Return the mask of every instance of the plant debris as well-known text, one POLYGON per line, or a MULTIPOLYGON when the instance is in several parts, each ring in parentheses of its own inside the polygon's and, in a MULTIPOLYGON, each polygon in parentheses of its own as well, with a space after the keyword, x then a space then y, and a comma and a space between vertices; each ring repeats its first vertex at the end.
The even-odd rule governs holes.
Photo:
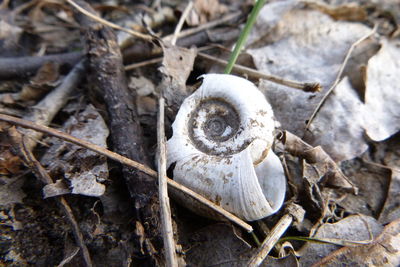
POLYGON ((400 87, 400 7, 396 1, 269 0, 262 8, 237 64, 233 68, 234 74, 256 82, 272 106, 277 126, 274 151, 281 161, 287 178, 286 197, 282 209, 272 216, 250 223, 239 219, 212 202, 170 179, 173 167, 164 175, 170 199, 162 192, 164 209, 160 209, 156 162, 166 161, 156 146, 172 136, 171 124, 183 100, 195 90, 202 74, 222 71, 254 4, 250 1, 217 0, 169 1, 89 1, 79 0, 53 1, 37 0, 27 1, 7 0, 0 5, 0 266, 164 266, 176 259, 181 266, 242 266, 250 263, 259 266, 324 266, 355 265, 396 266, 400 264, 399 230, 400 206, 400 87), (213 214, 211 219, 202 217, 186 209, 181 201, 197 202, 201 210, 213 214), (172 211, 161 220, 160 210, 168 210, 172 211), (174 241, 164 246, 165 235, 174 241), (165 116, 158 116, 164 109, 162 104, 165 98, 165 116))

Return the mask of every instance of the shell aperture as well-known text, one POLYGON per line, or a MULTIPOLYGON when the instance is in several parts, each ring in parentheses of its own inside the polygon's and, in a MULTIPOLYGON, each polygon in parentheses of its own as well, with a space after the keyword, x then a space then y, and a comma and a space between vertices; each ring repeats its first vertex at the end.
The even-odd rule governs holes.
MULTIPOLYGON (((203 83, 197 91, 185 99, 179 110, 173 125, 173 136, 167 143, 167 152, 168 166, 175 162, 174 175, 174 180, 188 187, 241 218, 250 221, 259 219, 272 214, 278 210, 282 204, 284 199, 286 188, 285 176, 280 162, 276 155, 270 150, 273 140, 274 123, 272 109, 262 93, 250 82, 237 76, 221 74, 208 74, 203 76, 203 83)), ((194 211, 196 207, 189 207, 194 211)))

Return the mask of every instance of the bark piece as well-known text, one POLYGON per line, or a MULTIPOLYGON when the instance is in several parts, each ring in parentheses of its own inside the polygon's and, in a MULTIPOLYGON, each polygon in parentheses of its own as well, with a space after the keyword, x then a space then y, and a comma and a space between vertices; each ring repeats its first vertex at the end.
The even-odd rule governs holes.
MULTIPOLYGON (((127 83, 123 66, 121 53, 114 32, 109 28, 97 23, 85 16, 77 13, 77 19, 84 28, 84 39, 91 72, 91 80, 96 88, 104 94, 104 99, 107 106, 109 117, 109 125, 113 146, 115 151, 127 157, 144 164, 151 165, 149 159, 146 154, 142 134, 142 130, 139 124, 134 100, 128 90, 127 83)), ((162 237, 160 233, 158 216, 159 208, 156 184, 151 177, 132 168, 123 167, 123 175, 128 187, 130 193, 134 201, 132 205, 136 211, 136 228, 143 227, 144 231, 135 231, 139 233, 133 236, 134 242, 137 250, 135 256, 142 258, 141 265, 155 265, 157 261, 155 254, 161 247, 162 241, 162 237)), ((94 12, 92 8, 83 1, 76 1, 80 6, 91 12, 94 12)))

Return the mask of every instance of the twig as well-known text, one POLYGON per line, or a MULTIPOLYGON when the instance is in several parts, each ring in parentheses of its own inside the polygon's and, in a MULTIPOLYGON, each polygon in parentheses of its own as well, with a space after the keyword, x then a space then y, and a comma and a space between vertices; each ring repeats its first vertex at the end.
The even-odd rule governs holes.
MULTIPOLYGON (((10 128, 9 133, 12 138, 14 144, 19 147, 17 149, 20 155, 35 174, 37 178, 47 185, 53 183, 52 179, 44 168, 37 160, 32 153, 30 148, 28 145, 26 135, 24 139, 22 136, 15 128, 10 128)), ((63 196, 56 198, 57 203, 67 218, 71 227, 75 240, 80 249, 86 266, 91 267, 92 263, 88 249, 85 244, 83 237, 71 208, 63 196)))
MULTIPOLYGON (((265 74, 261 72, 241 65, 235 64, 233 67, 233 71, 242 73, 246 74, 251 77, 259 79, 264 79, 279 84, 293 88, 302 90, 306 92, 314 92, 319 91, 321 87, 319 83, 302 83, 294 81, 286 80, 282 78, 275 76, 265 74)), ((216 58, 207 54, 199 52, 198 56, 207 60, 209 60, 221 65, 226 65, 229 63, 225 60, 216 58)))
MULTIPOLYGON (((164 117, 165 101, 162 93, 159 97, 159 112, 157 128, 158 133, 157 137, 158 145, 158 172, 159 192, 159 196, 161 212, 161 218, 163 235, 165 254, 166 262, 166 266, 171 267, 178 266, 177 261, 175 241, 174 240, 170 206, 167 188, 166 167, 167 156, 166 153, 165 132, 164 117)), ((174 31, 174 36, 171 41, 171 45, 175 45, 178 35, 181 30, 185 20, 193 6, 193 2, 190 1, 184 11, 174 31)))
POLYGON ((175 243, 173 236, 173 230, 172 223, 170 206, 167 188, 168 183, 166 177, 166 150, 165 135, 164 114, 165 102, 164 98, 160 95, 159 103, 158 128, 157 126, 158 133, 157 137, 158 145, 158 174, 159 196, 161 211, 161 218, 163 235, 165 254, 166 262, 166 266, 171 267, 177 266, 176 250, 175 243))
POLYGON ((174 46, 176 42, 183 26, 184 22, 186 18, 189 14, 193 7, 193 1, 189 1, 189 2, 181 16, 176 27, 172 38, 171 41, 171 42, 174 46))
POLYGON ((335 80, 333 84, 326 93, 321 100, 310 117, 307 123, 305 128, 305 132, 308 130, 315 117, 322 106, 325 102, 328 97, 336 87, 337 85, 340 81, 342 77, 343 72, 351 55, 355 48, 357 46, 365 40, 367 39, 375 33, 378 25, 376 24, 372 30, 370 32, 363 36, 351 45, 346 55, 337 75, 335 80))
MULTIPOLYGON (((163 57, 156 57, 158 58, 154 58, 131 64, 127 65, 124 66, 125 71, 130 71, 134 69, 146 66, 153 64, 161 63, 163 59, 163 57)), ((202 51, 207 50, 214 47, 209 46, 205 46, 197 49, 197 51, 202 51)))
MULTIPOLYGON (((208 29, 212 28, 221 24, 225 23, 238 17, 241 15, 241 12, 235 12, 231 14, 229 14, 220 19, 209 22, 201 25, 195 28, 188 29, 180 32, 177 36, 177 38, 181 38, 186 37, 205 30, 208 29)), ((172 39, 174 35, 173 34, 165 36, 161 39, 164 41, 168 41, 172 39)))
MULTIPOLYGON (((146 166, 128 158, 122 156, 116 153, 94 144, 49 127, 36 124, 29 121, 6 115, 0 113, 0 121, 10 122, 9 123, 38 131, 64 140, 98 153, 118 162, 125 165, 135 168, 140 171, 149 175, 154 178, 158 177, 157 172, 146 166)), ((182 185, 167 177, 169 189, 173 188, 174 189, 180 191, 189 197, 201 202, 206 208, 209 208, 241 227, 250 233, 254 230, 251 225, 248 224, 239 218, 225 210, 219 206, 195 192, 182 185)))
POLYGON ((234 49, 230 56, 228 64, 225 69, 223 73, 228 74, 231 72, 234 65, 240 53, 242 48, 245 43, 250 32, 255 22, 259 12, 263 6, 265 4, 266 0, 257 0, 243 29, 240 35, 238 40, 235 45, 234 49))
POLYGON ((143 39, 147 41, 152 41, 156 38, 155 37, 138 32, 128 29, 125 28, 113 23, 101 18, 102 17, 97 16, 86 10, 71 0, 66 0, 69 4, 76 8, 78 11, 94 20, 102 24, 110 27, 117 30, 123 31, 136 37, 143 39))
POLYGON ((124 66, 125 71, 130 71, 137 68, 143 67, 149 65, 158 63, 162 62, 163 58, 161 57, 157 57, 159 58, 155 58, 151 59, 136 63, 131 64, 124 66))
POLYGON ((292 216, 288 214, 285 214, 278 222, 264 240, 260 248, 256 254, 251 258, 247 265, 247 266, 251 267, 258 266, 262 263, 269 253, 274 246, 275 244, 284 233, 291 224, 293 220, 292 216))
MULTIPOLYGON (((85 69, 84 64, 84 60, 81 60, 65 78, 59 86, 49 93, 39 103, 32 107, 33 112, 30 114, 24 117, 24 119, 29 120, 41 125, 49 125, 50 123, 61 108, 65 105, 68 100, 68 97, 71 93, 77 86, 83 76, 85 69)), ((31 138, 27 142, 27 146, 31 152, 36 145, 36 140, 40 140, 42 135, 40 132, 36 132, 29 130, 23 132, 31 138)))
POLYGON ((24 77, 29 75, 33 73, 45 63, 49 61, 59 63, 60 65, 67 64, 73 66, 82 58, 82 52, 70 52, 72 53, 67 53, 51 55, 43 56, 32 56, 12 58, 0 58, 0 79, 8 79, 16 77, 24 77))
MULTIPOLYGON (((124 70, 122 57, 115 33, 112 28, 78 12, 77 19, 84 31, 83 39, 88 55, 92 86, 102 93, 109 117, 108 124, 111 133, 110 135, 114 150, 129 158, 148 166, 152 163, 148 155, 143 137, 143 131, 139 121, 134 99, 128 89, 126 77, 124 70)), ((153 178, 145 173, 122 165, 122 174, 130 194, 134 211, 134 221, 137 226, 136 229, 143 228, 142 232, 133 236, 132 241, 133 254, 143 258, 142 264, 153 266, 161 264, 160 259, 155 252, 162 250, 162 237, 159 212, 158 190, 153 178)), ((86 2, 82 0, 75 1, 88 12, 95 14, 93 8, 86 2)))

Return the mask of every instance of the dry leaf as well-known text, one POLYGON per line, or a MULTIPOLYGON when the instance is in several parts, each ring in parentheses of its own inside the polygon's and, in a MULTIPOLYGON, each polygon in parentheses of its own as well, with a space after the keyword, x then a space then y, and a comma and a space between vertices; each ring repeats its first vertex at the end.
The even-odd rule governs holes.
POLYGON ((379 219, 383 224, 388 223, 397 219, 400 218, 400 172, 398 171, 393 170, 392 173, 386 200, 383 209, 383 211, 380 216, 379 219))
POLYGON ((391 174, 389 170, 385 168, 381 168, 371 165, 360 164, 360 160, 354 159, 356 160, 348 161, 342 164, 345 173, 359 189, 358 195, 347 194, 336 199, 337 204, 348 212, 353 213, 361 213, 366 215, 378 217, 381 211, 385 201, 391 174))
POLYGON ((385 41, 377 54, 369 60, 367 70, 366 90, 365 101, 365 128, 369 137, 375 141, 381 141, 391 136, 400 130, 400 99, 399 95, 400 89, 400 77, 399 73, 400 67, 400 43, 393 41, 385 41))
POLYGON ((242 266, 247 262, 248 258, 244 254, 252 248, 249 244, 236 234, 234 228, 230 225, 220 223, 208 226, 192 234, 188 246, 196 245, 186 252, 186 261, 188 265, 199 266, 215 266, 213 265, 222 266, 242 266))
POLYGON ((195 0, 194 5, 188 16, 186 20, 186 23, 191 26, 195 26, 206 23, 206 22, 210 21, 219 17, 227 11, 229 9, 223 4, 222 4, 217 0, 195 0))
POLYGON ((305 133, 304 140, 314 146, 320 146, 337 162, 354 158, 365 152, 369 148, 363 136, 364 134, 363 124, 364 126, 364 108, 363 104, 352 87, 346 76, 336 87, 327 99, 315 118, 310 125, 309 130, 305 133))
POLYGON ((39 68, 35 76, 31 79, 30 84, 24 86, 22 90, 19 95, 19 100, 25 101, 30 100, 36 100, 40 98, 45 94, 56 86, 56 82, 59 77, 59 70, 60 64, 53 62, 47 62, 39 68))
POLYGON ((322 2, 310 1, 305 1, 309 6, 317 9, 327 14, 336 20, 359 21, 363 21, 367 19, 367 12, 365 6, 361 5, 358 3, 347 3, 340 5, 334 6, 336 5, 330 5, 322 2))
POLYGON ((285 150, 291 154, 305 159, 309 164, 313 164, 318 171, 318 175, 320 178, 318 182, 322 182, 326 185, 332 187, 345 189, 354 193, 355 193, 359 190, 355 187, 349 179, 344 175, 339 167, 321 147, 315 147, 315 148, 301 140, 300 138, 294 135, 287 131, 285 131, 283 136, 282 141, 285 146, 285 150))
MULTIPOLYGON (((253 56, 256 67, 265 73, 303 82, 319 82, 323 87, 323 92, 311 94, 277 85, 266 81, 261 82, 260 88, 264 90, 274 110, 274 114, 284 128, 299 136, 303 136, 305 125, 324 94, 333 83, 348 50, 354 42, 372 30, 359 23, 335 21, 325 14, 315 11, 294 9, 285 13, 281 19, 270 31, 263 34, 263 45, 257 44, 258 48, 247 51, 253 56)), ((266 11, 274 6, 267 4, 262 11, 266 11)), ((265 13, 261 12, 258 20, 262 20, 265 13)), ((260 34, 256 28, 255 33, 260 34)))
POLYGON ((4 41, 4 45, 2 45, 6 48, 14 46, 16 46, 23 31, 20 27, 12 25, 7 22, 3 19, 1 20, 0 21, 0 41, 4 41))
POLYGON ((58 196, 71 193, 71 191, 68 187, 63 181, 64 180, 59 179, 54 183, 45 185, 43 189, 43 197, 46 198, 58 196))
POLYGON ((0 175, 6 175, 15 174, 19 173, 21 169, 22 163, 19 157, 12 154, 8 149, 0 152, 0 175))
POLYGON ((165 98, 170 106, 174 106, 178 108, 183 100, 191 92, 188 92, 186 86, 186 82, 193 68, 194 60, 197 54, 195 48, 188 49, 170 45, 166 44, 163 48, 164 55, 162 65, 159 70, 163 73, 163 80, 160 86, 165 98))
POLYGON ((8 178, 4 176, 3 176, 1 177, 0 178, 0 204, 1 206, 5 206, 17 203, 23 203, 23 198, 26 196, 21 187, 22 187, 24 183, 24 179, 22 177, 18 177, 8 178))
MULTIPOLYGON (((108 178, 108 167, 107 162, 104 156, 100 156, 96 153, 90 150, 82 149, 78 146, 53 138, 49 139, 53 144, 48 150, 41 160, 42 164, 47 166, 50 171, 51 176, 55 177, 59 177, 61 172, 64 175, 65 181, 69 186, 69 191, 73 194, 78 194, 90 196, 101 196, 105 190, 105 185, 101 184, 108 178)), ((102 118, 92 105, 88 105, 84 111, 78 114, 76 118, 73 116, 65 123, 62 130, 74 136, 103 147, 107 147, 106 139, 109 133, 107 126, 102 118)), ((45 192, 57 193, 65 193, 56 182, 46 187, 45 192)), ((45 197, 49 197, 47 194, 45 197)))
MULTIPOLYGON (((373 218, 365 215, 353 215, 335 223, 328 223, 321 226, 318 230, 314 238, 329 239, 338 239, 346 241, 366 241, 371 240, 370 231, 374 236, 378 236, 382 230, 382 226, 373 218)), ((309 243, 300 259, 301 266, 310 266, 321 259, 321 258, 338 249, 338 245, 331 244, 309 243)))
POLYGON ((371 266, 400 266, 400 219, 397 219, 385 227, 383 231, 371 244, 354 247, 344 247, 329 255, 313 266, 371 266))

